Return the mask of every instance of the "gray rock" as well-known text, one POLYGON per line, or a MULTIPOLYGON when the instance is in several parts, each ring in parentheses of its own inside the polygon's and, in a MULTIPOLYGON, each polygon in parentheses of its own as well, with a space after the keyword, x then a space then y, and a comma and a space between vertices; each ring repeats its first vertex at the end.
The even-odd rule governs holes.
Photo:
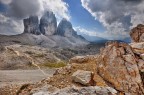
POLYGON ((71 23, 67 20, 66 19, 62 19, 58 26, 57 34, 63 36, 67 37, 71 37, 72 35, 76 35, 76 33, 73 28, 71 23))
POLYGON ((93 73, 91 71, 87 71, 79 70, 75 72, 74 72, 72 76, 72 80, 75 82, 79 83, 83 85, 91 85, 91 83, 93 80, 92 81, 93 77, 93 73))
POLYGON ((42 17, 40 20, 40 27, 39 25, 41 33, 45 35, 52 35, 56 33, 57 29, 57 21, 55 15, 54 16, 53 12, 47 11, 42 17))
POLYGON ((45 92, 40 91, 40 92, 33 94, 34 95, 117 95, 118 92, 114 89, 110 87, 100 87, 96 86, 84 87, 80 88, 76 87, 72 86, 74 87, 70 87, 59 90, 53 93, 45 92))
POLYGON ((34 34, 39 35, 41 34, 39 28, 39 23, 38 16, 31 16, 28 18, 23 20, 24 26, 24 33, 30 33, 34 34))
POLYGON ((67 21, 69 20, 63 19, 62 19, 58 26, 57 31, 57 33, 55 34, 59 35, 70 38, 70 37, 74 37, 84 41, 86 41, 84 37, 80 35, 79 36, 75 30, 74 30, 72 25, 71 22, 67 21))

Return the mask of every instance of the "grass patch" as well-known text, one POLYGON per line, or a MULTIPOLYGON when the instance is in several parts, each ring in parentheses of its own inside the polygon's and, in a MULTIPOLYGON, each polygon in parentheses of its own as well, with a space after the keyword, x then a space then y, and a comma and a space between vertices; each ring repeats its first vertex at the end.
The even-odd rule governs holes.
POLYGON ((52 68, 56 68, 65 67, 67 65, 66 62, 62 61, 58 62, 46 62, 42 64, 39 65, 39 66, 52 68))

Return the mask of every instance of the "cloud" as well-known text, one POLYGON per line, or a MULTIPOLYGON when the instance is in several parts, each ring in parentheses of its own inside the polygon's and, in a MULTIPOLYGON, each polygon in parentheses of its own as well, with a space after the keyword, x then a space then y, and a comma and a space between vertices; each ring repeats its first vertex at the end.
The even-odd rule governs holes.
POLYGON ((69 20, 70 20, 70 15, 69 14, 68 7, 69 7, 67 3, 66 3, 62 0, 41 0, 43 5, 43 10, 49 10, 54 12, 58 18, 65 18, 69 20))
POLYGON ((37 14, 41 11, 40 6, 41 8, 40 1, 38 0, 14 0, 7 6, 9 7, 8 12, 8 14, 6 15, 11 16, 15 18, 25 18, 31 15, 33 15, 37 14))
POLYGON ((9 4, 13 1, 11 0, 0 0, 0 3, 5 4, 9 4))
POLYGON ((117 32, 113 33, 109 32, 99 32, 96 30, 88 30, 79 26, 80 27, 74 27, 75 30, 80 34, 84 34, 89 36, 93 36, 103 38, 109 40, 114 40, 112 39, 120 40, 124 39, 128 37, 129 37, 128 34, 128 32, 117 32))
POLYGON ((8 8, 9 7, 8 15, 18 18, 23 18, 27 17, 31 15, 42 15, 44 11, 53 11, 59 19, 60 18, 65 18, 69 20, 70 18, 68 10, 68 4, 64 2, 61 0, 14 0, 9 4, 8 8))
POLYGON ((13 35, 22 33, 23 32, 22 28, 23 30, 23 26, 22 21, 18 20, 14 20, 1 14, 0 15, 0 34, 9 35, 13 35))
POLYGON ((107 30, 107 33, 111 34, 115 39, 114 35, 115 36, 121 34, 121 33, 124 34, 128 35, 129 34, 124 32, 126 32, 130 30, 130 29, 138 24, 140 24, 144 23, 144 18, 141 16, 144 16, 144 0, 102 0, 81 0, 82 6, 92 14, 95 18, 96 19, 100 21, 107 30))
POLYGON ((22 20, 25 18, 26 18, 32 15, 38 15, 40 17, 45 11, 49 10, 54 12, 55 13, 57 18, 60 19, 65 18, 69 20, 70 18, 70 16, 68 10, 68 4, 66 3, 62 0, 0 0, 0 4, 4 4, 2 5, 5 6, 7 10, 4 12, 0 12, 0 30, 4 30, 0 32, 1 34, 3 33, 7 33, 5 34, 12 32, 13 32, 12 34, 16 32, 21 33, 23 32, 22 20))

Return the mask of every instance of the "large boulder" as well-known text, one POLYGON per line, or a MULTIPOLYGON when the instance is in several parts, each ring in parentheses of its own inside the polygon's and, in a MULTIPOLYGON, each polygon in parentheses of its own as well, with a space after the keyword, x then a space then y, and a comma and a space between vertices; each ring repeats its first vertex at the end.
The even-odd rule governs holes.
POLYGON ((134 27, 130 33, 130 37, 131 36, 133 42, 144 42, 144 25, 140 24, 136 27, 135 28, 134 27))
POLYGON ((57 21, 55 15, 52 13, 54 12, 48 11, 41 17, 40 22, 40 27, 39 25, 41 33, 45 35, 54 35, 56 33, 57 29, 57 21))
POLYGON ((130 46, 124 43, 113 42, 109 42, 105 48, 101 50, 100 57, 99 55, 98 62, 98 73, 109 85, 113 87, 117 90, 121 92, 123 92, 127 95, 143 95, 144 93, 142 81, 141 76, 138 65, 137 59, 130 46))
POLYGON ((39 21, 38 16, 31 16, 28 18, 23 20, 24 26, 24 33, 29 33, 33 34, 40 35, 41 33, 39 29, 39 21))
POLYGON ((144 53, 144 42, 140 42, 138 43, 131 43, 130 45, 133 49, 134 53, 138 54, 139 55, 144 53))

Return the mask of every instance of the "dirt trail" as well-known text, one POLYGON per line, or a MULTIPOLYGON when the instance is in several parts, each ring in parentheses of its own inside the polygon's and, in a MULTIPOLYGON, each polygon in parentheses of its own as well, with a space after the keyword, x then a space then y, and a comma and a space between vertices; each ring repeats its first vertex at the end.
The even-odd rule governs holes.
POLYGON ((53 69, 49 69, 45 70, 42 70, 47 74, 45 75, 39 70, 0 70, 0 88, 7 85, 16 84, 31 83, 37 82, 40 81, 45 78, 50 77, 52 76, 55 70, 53 69))

